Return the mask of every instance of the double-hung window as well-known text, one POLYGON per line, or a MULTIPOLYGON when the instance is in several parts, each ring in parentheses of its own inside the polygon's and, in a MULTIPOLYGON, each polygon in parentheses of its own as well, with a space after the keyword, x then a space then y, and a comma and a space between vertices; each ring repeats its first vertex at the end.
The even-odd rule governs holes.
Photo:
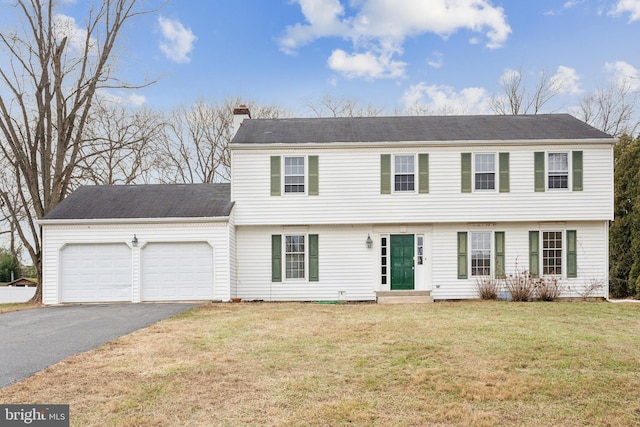
POLYGON ((290 279, 301 279, 305 278, 305 235, 285 235, 285 278, 290 279))
POLYGON ((412 155, 396 155, 394 158, 394 191, 399 192, 407 191, 411 192, 415 190, 415 172, 414 163, 415 157, 412 155))
POLYGON ((562 275, 563 248, 563 233, 560 231, 545 231, 542 233, 543 239, 543 275, 562 275))
POLYGON ((284 157, 284 193, 305 193, 305 157, 284 157))
POLYGON ((471 232, 471 276, 491 276, 491 240, 492 232, 471 232))
POLYGON ((496 154, 478 153, 474 155, 474 186, 475 190, 496 190, 496 154))
POLYGON ((568 153, 564 152, 560 153, 552 153, 548 153, 548 169, 547 180, 549 189, 568 189, 569 185, 568 181, 569 177, 569 164, 568 153))

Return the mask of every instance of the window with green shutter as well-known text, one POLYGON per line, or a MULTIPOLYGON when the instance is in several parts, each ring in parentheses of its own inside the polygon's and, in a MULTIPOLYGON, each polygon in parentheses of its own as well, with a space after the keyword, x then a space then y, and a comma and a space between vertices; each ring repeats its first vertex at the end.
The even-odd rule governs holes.
POLYGON ((505 278, 505 232, 495 232, 495 278, 505 278))
POLYGON ((572 187, 573 191, 583 191, 583 151, 572 151, 572 187))
POLYGON ((309 237, 309 281, 314 282, 319 281, 319 265, 318 242, 318 234, 310 234, 309 237))
POLYGON ((419 193, 429 193, 429 154, 423 153, 418 155, 419 183, 419 193))
POLYGON ((578 274, 577 263, 577 234, 576 230, 566 230, 567 246, 567 278, 576 278, 578 274))
POLYGON ((319 174, 318 155, 308 156, 308 172, 309 176, 308 180, 309 182, 308 195, 315 196, 319 194, 319 174))
POLYGON ((461 153, 461 193, 470 193, 472 190, 472 157, 471 153, 461 153))
POLYGON ((535 192, 544 192, 546 187, 545 180, 545 152, 534 152, 534 180, 535 192))
POLYGON ((272 235, 272 282, 282 282, 282 239, 281 235, 272 235))
POLYGON ((391 154, 382 154, 380 157, 380 194, 391 194, 391 154))
POLYGON ((468 277, 467 247, 467 232, 458 232, 457 234, 458 246, 457 250, 458 272, 458 279, 467 279, 468 277))
POLYGON ((510 192, 510 153, 499 153, 499 192, 510 192))
POLYGON ((270 188, 271 196, 281 196, 281 156, 271 156, 270 161, 271 166, 270 169, 271 180, 270 183, 270 188))
POLYGON ((534 277, 539 277, 539 267, 540 263, 539 252, 539 231, 529 231, 529 273, 534 277))

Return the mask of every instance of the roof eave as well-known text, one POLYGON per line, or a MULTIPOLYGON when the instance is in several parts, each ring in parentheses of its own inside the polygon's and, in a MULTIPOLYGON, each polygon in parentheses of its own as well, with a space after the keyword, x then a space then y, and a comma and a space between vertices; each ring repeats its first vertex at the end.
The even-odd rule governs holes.
POLYGON ((228 222, 230 218, 230 214, 225 216, 207 217, 179 217, 157 218, 123 218, 77 219, 42 219, 38 220, 38 224, 45 226, 52 225, 92 225, 115 224, 154 224, 177 223, 209 223, 213 222, 220 223, 228 222))
POLYGON ((323 142, 275 142, 253 143, 246 142, 242 143, 232 143, 228 146, 234 150, 257 150, 269 148, 288 148, 293 147, 316 148, 335 148, 356 147, 361 148, 400 147, 425 146, 434 147, 465 146, 484 146, 488 145, 499 146, 545 145, 556 145, 560 144, 564 145, 587 144, 606 144, 613 145, 619 140, 613 137, 605 138, 582 138, 560 139, 530 139, 508 140, 457 140, 435 141, 390 141, 368 142, 347 142, 343 141, 323 142))

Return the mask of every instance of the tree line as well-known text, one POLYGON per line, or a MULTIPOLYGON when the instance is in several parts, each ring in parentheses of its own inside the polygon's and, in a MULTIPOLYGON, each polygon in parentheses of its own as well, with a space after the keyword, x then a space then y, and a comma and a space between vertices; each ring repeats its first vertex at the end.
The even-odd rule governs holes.
MULTIPOLYGON (((0 221, 0 234, 6 235, 10 247, 4 251, 16 257, 28 256, 41 283, 41 235, 37 221, 53 209, 79 185, 127 185, 132 184, 225 182, 230 178, 229 142, 234 134, 232 109, 243 103, 249 107, 253 118, 281 118, 293 115, 278 105, 264 105, 234 96, 219 102, 200 101, 190 106, 180 106, 171 111, 159 111, 149 108, 131 108, 108 95, 110 90, 140 88, 156 83, 152 80, 135 83, 124 82, 116 72, 115 55, 123 26, 138 17, 156 11, 144 9, 138 0, 105 0, 96 3, 87 17, 82 32, 76 34, 55 22, 55 1, 18 0, 14 6, 22 16, 22 25, 14 31, 0 33, 0 48, 7 56, 0 64, 0 221)), ((616 220, 611 226, 611 292, 614 297, 640 296, 640 204, 638 178, 640 167, 640 140, 631 138, 637 129, 637 97, 630 85, 613 85, 585 96, 574 114, 591 125, 620 138, 615 150, 615 190, 616 220)), ((526 81, 523 72, 512 72, 501 80, 501 92, 491 98, 490 107, 495 114, 536 114, 544 112, 548 102, 562 92, 562 82, 542 72, 534 82, 526 81)), ((361 106, 357 100, 327 96, 306 104, 310 115, 320 117, 351 117, 387 115, 384 109, 371 105, 361 106)), ((409 114, 456 114, 451 110, 435 111, 426 107, 415 107, 409 114)), ((41 288, 39 284, 34 300, 41 300, 41 288)), ((392 114, 408 114, 396 110, 392 114)))

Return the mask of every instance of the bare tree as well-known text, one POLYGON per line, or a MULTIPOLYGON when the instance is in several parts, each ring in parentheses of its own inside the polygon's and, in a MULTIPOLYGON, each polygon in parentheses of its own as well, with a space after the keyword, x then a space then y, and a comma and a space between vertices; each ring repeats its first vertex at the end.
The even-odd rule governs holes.
POLYGON ((181 107, 172 112, 164 135, 158 147, 157 168, 159 181, 166 183, 194 183, 225 182, 230 180, 230 154, 228 146, 234 134, 233 123, 233 108, 242 104, 247 105, 253 118, 275 118, 289 116, 283 109, 274 105, 268 106, 259 106, 252 102, 240 101, 240 98, 228 98, 220 104, 201 101, 187 108, 181 107))
POLYGON ((102 185, 145 183, 157 181, 157 177, 153 173, 153 167, 156 160, 156 145, 161 135, 165 124, 161 115, 147 108, 136 109, 132 111, 119 103, 106 99, 97 99, 85 133, 87 142, 81 149, 81 154, 78 164, 78 175, 73 179, 76 183, 83 184, 88 183, 102 185))
POLYGON ((69 192, 87 141, 86 132, 97 93, 101 89, 129 87, 117 78, 113 63, 114 51, 124 24, 137 16, 149 12, 139 8, 134 0, 101 0, 90 6, 82 30, 76 30, 74 23, 54 12, 56 5, 54 0, 16 0, 15 7, 22 20, 21 26, 12 32, 0 32, 0 46, 6 57, 0 66, 0 81, 4 89, 0 94, 0 134, 4 140, 0 148, 6 167, 0 183, 0 197, 9 216, 17 225, 17 232, 36 269, 39 283, 33 301, 40 301, 42 293, 41 244, 38 220, 52 210, 69 192), (17 192, 17 202, 11 195, 12 190, 17 192))
POLYGON ((495 114, 504 115, 535 114, 541 113, 543 108, 548 102, 562 91, 562 83, 556 76, 550 76, 545 71, 540 72, 538 81, 532 86, 527 86, 523 79, 523 75, 522 70, 510 70, 501 77, 500 84, 503 93, 491 97, 490 102, 490 107, 495 114))
POLYGON ((307 106, 316 117, 368 117, 379 116, 384 112, 383 108, 377 107, 370 105, 363 107, 358 106, 358 101, 350 98, 335 98, 330 95, 326 94, 318 100, 307 103, 307 106))
POLYGON ((638 94, 632 90, 631 82, 624 82, 621 84, 617 82, 612 82, 607 86, 597 90, 583 98, 576 110, 578 118, 610 135, 619 136, 625 133, 632 135, 638 130, 640 123, 637 116, 638 94))

